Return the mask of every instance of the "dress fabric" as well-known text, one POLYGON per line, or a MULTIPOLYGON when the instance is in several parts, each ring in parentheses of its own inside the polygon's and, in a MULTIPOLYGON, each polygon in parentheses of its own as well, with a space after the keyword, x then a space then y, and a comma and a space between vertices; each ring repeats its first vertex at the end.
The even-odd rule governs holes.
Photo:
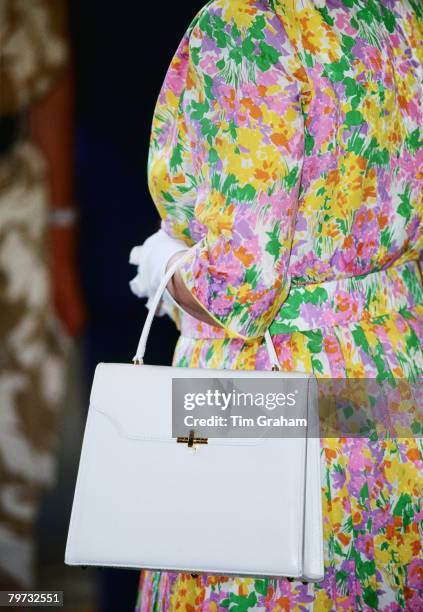
MULTIPOLYGON (((270 369, 262 335, 269 326, 282 369, 310 372, 321 378, 369 378, 417 382, 423 371, 423 293, 421 273, 422 231, 422 16, 420 4, 403 0, 328 0, 317 5, 310 0, 212 0, 197 14, 183 38, 169 68, 154 112, 148 169, 151 194, 161 216, 163 229, 192 248, 181 269, 182 278, 196 300, 221 327, 207 325, 175 310, 174 317, 181 333, 173 360, 176 366, 236 369, 270 369)), ((325 578, 320 584, 306 584, 294 580, 241 578, 142 571, 137 610, 423 610, 421 539, 422 441, 415 438, 322 438, 322 497, 324 524, 325 578)), ((210 484, 210 495, 219 495, 219 478, 230 478, 230 470, 210 484)), ((271 503, 271 493, 252 483, 265 503, 271 503)))

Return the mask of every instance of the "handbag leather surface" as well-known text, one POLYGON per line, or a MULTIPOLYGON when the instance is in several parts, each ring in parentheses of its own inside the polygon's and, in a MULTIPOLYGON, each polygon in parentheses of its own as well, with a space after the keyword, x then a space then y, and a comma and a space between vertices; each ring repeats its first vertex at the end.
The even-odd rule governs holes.
POLYGON ((280 372, 270 333, 265 334, 266 346, 275 369, 271 371, 246 371, 198 369, 143 364, 145 347, 154 314, 169 279, 180 263, 179 259, 168 271, 157 291, 146 320, 133 364, 98 364, 94 377, 77 478, 65 555, 65 564, 72 565, 140 568, 211 574, 286 577, 315 581, 323 579, 323 550, 320 451, 319 437, 283 438, 208 438, 207 444, 183 443, 172 437, 172 380, 184 378, 278 379, 282 393, 288 379, 306 379, 306 390, 297 403, 296 411, 315 423, 318 416, 317 380, 305 373, 280 372))

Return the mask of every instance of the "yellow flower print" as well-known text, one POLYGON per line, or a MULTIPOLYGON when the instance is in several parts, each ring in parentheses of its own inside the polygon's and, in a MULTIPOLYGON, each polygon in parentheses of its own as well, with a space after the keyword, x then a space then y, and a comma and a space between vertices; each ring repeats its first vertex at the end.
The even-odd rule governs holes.
POLYGON ((220 7, 222 7, 223 14, 222 15, 225 21, 231 21, 239 27, 249 28, 252 24, 257 14, 256 2, 253 0, 218 0, 215 4, 220 7))
POLYGON ((230 230, 233 225, 234 206, 229 206, 225 207, 226 198, 223 194, 216 190, 211 190, 206 200, 198 204, 195 210, 196 217, 198 218, 199 222, 208 226, 210 232, 217 235, 224 230, 230 230))
POLYGON ((170 186, 170 177, 168 171, 168 160, 165 155, 161 157, 156 157, 150 167, 148 183, 149 189, 152 196, 157 203, 158 212, 162 218, 166 218, 167 213, 164 207, 163 193, 168 191, 170 186))
POLYGON ((330 598, 325 590, 318 590, 315 594, 315 599, 313 604, 313 608, 315 612, 326 612, 329 610, 333 609, 334 601, 330 598))
POLYGON ((246 578, 242 580, 238 580, 238 593, 239 595, 244 597, 248 595, 250 588, 254 583, 253 579, 247 578, 246 578))
POLYGON ((312 8, 306 8, 298 12, 298 20, 300 24, 302 35, 302 44, 305 50, 314 55, 320 55, 326 61, 335 62, 340 59, 342 50, 339 43, 339 39, 333 31, 323 19, 319 12, 312 8))

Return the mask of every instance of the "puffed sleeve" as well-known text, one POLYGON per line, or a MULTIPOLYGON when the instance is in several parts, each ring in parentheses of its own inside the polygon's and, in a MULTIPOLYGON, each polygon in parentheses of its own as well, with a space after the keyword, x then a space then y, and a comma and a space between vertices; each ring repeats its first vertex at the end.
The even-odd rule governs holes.
POLYGON ((298 57, 280 18, 265 0, 214 0, 205 6, 195 18, 181 42, 168 71, 154 113, 148 167, 150 192, 161 216, 163 229, 192 247, 180 270, 184 283, 197 301, 217 323, 236 336, 252 339, 263 335, 289 292, 288 264, 295 220, 304 150, 303 116, 301 112, 298 57))

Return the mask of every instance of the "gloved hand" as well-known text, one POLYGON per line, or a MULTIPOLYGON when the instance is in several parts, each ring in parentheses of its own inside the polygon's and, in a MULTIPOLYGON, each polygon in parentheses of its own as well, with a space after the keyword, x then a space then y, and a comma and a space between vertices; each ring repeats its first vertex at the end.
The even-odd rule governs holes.
MULTIPOLYGON (((148 298, 146 307, 150 309, 151 301, 165 273, 167 264, 170 258, 176 253, 188 250, 187 245, 183 242, 168 235, 163 229, 160 229, 148 238, 142 245, 133 247, 130 253, 129 263, 138 266, 138 273, 130 282, 130 287, 133 293, 141 298, 148 298)), ((164 292, 164 299, 159 306, 156 314, 161 316, 169 312, 176 304, 167 291, 164 292)))

